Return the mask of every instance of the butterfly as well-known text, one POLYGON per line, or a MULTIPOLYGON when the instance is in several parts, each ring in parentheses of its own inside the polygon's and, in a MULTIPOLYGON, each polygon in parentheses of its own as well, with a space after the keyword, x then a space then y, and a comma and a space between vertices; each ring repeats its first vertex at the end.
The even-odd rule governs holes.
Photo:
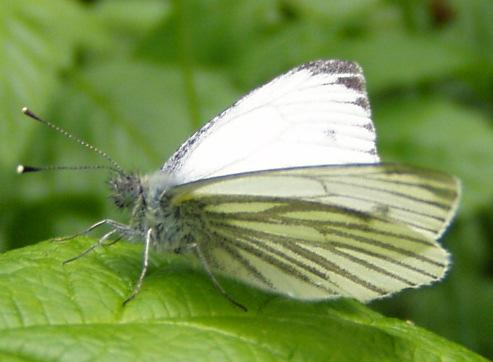
MULTIPOLYGON (((376 137, 362 70, 356 63, 342 60, 317 60, 299 66, 252 91, 203 126, 183 144, 157 172, 142 176, 126 172, 105 153, 75 138, 80 143, 95 151, 110 162, 113 173, 110 185, 115 206, 131 211, 130 223, 126 224, 107 219, 94 224, 85 233, 106 224, 111 230, 86 252, 114 237, 145 242, 142 272, 129 301, 139 292, 147 270, 150 248, 156 247, 163 252, 191 253, 196 256, 216 287, 231 301, 241 307, 221 286, 215 275, 222 274, 263 290, 303 300, 320 300, 347 297, 366 302, 387 296, 406 288, 415 288, 442 279, 450 266, 450 256, 438 241, 456 212, 460 196, 460 182, 456 178, 437 171, 381 162, 376 147, 376 137)), ((72 135, 24 109, 25 113, 74 139, 72 135)), ((20 172, 36 171, 33 167, 21 166, 20 172)))

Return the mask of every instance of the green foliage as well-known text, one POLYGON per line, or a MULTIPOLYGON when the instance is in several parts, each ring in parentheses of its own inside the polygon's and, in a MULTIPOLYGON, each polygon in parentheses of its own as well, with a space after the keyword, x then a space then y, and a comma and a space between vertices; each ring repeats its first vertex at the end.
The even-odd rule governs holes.
MULTIPOLYGON (((493 105, 493 3, 489 0, 359 0, 355 1, 287 0, 249 1, 75 0, 0 1, 0 250, 15 249, 53 236, 74 233, 107 216, 126 221, 128 215, 119 215, 108 203, 104 172, 49 173, 18 176, 14 174, 16 163, 78 165, 102 162, 92 154, 22 116, 19 109, 24 105, 109 153, 127 169, 145 172, 157 169, 191 132, 248 90, 297 64, 319 58, 340 58, 356 60, 364 67, 383 160, 441 169, 456 175, 463 181, 463 200, 458 219, 442 241, 453 254, 453 268, 444 282, 428 288, 401 293, 394 298, 371 304, 388 315, 412 321, 493 359, 493 267, 493 105)), ((73 249, 44 243, 37 247, 9 252, 2 257, 2 281, 11 286, 0 310, 4 327, 0 338, 1 350, 14 360, 22 346, 32 345, 28 358, 55 359, 75 349, 81 340, 110 341, 93 344, 86 360, 104 350, 126 354, 125 343, 154 353, 165 346, 155 336, 171 341, 185 353, 200 353, 202 347, 226 353, 250 353, 251 359, 310 358, 301 351, 328 347, 332 356, 343 356, 356 340, 366 347, 369 355, 395 348, 387 356, 405 357, 411 343, 430 359, 447 342, 426 333, 427 343, 422 347, 424 332, 404 323, 388 320, 353 303, 341 302, 309 306, 272 298, 239 288, 239 295, 255 300, 253 309, 244 316, 220 298, 206 281, 196 305, 182 299, 181 288, 192 288, 205 277, 200 273, 184 276, 171 273, 176 282, 167 284, 168 259, 156 255, 155 273, 146 282, 146 289, 159 284, 152 295, 145 290, 134 304, 123 310, 120 304, 139 270, 139 247, 118 245, 100 255, 104 262, 87 268, 98 258, 92 256, 62 268, 49 258, 69 257, 73 249), (44 271, 27 275, 28 281, 14 283, 11 276, 21 274, 23 262, 44 271), (272 324, 268 326, 245 316, 261 315, 259 311, 270 312, 272 324), (272 347, 270 333, 283 330, 285 338, 272 347), (309 338, 289 334, 297 322, 309 338), (168 319, 178 314, 189 319, 176 324, 168 319), (26 315, 15 312, 22 303, 26 303, 26 315), (63 278, 77 285, 67 291, 63 278), (311 316, 313 324, 303 324, 305 313, 311 316), (194 333, 195 339, 180 339, 184 333, 194 333), (325 323, 315 322, 323 314, 325 323), (128 331, 139 330, 139 338, 128 331)), ((173 261, 172 271, 189 270, 173 261)))
POLYGON ((128 361, 143 360, 175 361, 180 360, 254 360, 275 361, 298 360, 324 360, 329 357, 334 360, 418 360, 422 361, 455 360, 482 361, 480 357, 462 347, 406 322, 383 317, 358 303, 347 300, 321 303, 304 303, 266 294, 226 281, 222 284, 250 309, 245 312, 229 303, 212 285, 205 274, 180 258, 167 255, 155 255, 141 293, 124 307, 122 303, 129 294, 140 269, 140 251, 135 245, 123 244, 100 249, 90 255, 63 266, 62 261, 80 253, 96 240, 78 239, 62 243, 48 241, 6 253, 0 257, 0 359, 14 359, 20 361, 43 360, 64 360, 71 361, 102 360, 128 361))

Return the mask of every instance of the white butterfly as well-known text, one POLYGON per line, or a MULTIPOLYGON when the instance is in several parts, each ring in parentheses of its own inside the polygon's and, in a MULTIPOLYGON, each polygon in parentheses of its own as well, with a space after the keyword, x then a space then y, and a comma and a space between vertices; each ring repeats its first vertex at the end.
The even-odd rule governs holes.
POLYGON ((437 241, 450 222, 457 208, 460 191, 459 180, 443 173, 393 164, 380 163, 375 144, 375 134, 361 68, 355 63, 338 60, 320 60, 301 65, 253 91, 206 124, 178 149, 158 172, 144 176, 127 174, 111 159, 112 167, 117 172, 111 183, 115 205, 133 210, 129 226, 110 220, 102 220, 87 231, 106 223, 113 229, 100 240, 99 245, 114 235, 137 241, 145 240, 144 267, 132 297, 138 292, 146 272, 150 246, 156 246, 162 251, 192 252, 199 258, 215 285, 234 302, 220 286, 214 275, 220 273, 265 290, 304 300, 317 300, 349 296, 365 302, 392 294, 404 288, 421 286, 443 278, 449 265, 449 255, 437 241))

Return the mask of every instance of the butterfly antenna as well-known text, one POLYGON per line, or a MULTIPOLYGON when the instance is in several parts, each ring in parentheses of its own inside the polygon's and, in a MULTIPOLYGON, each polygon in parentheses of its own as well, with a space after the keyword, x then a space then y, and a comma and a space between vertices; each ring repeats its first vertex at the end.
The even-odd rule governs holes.
POLYGON ((124 173, 122 167, 105 152, 90 144, 75 136, 68 131, 52 123, 42 119, 26 107, 22 107, 22 112, 27 116, 43 124, 48 127, 53 129, 68 139, 73 141, 85 147, 94 152, 109 162, 111 166, 109 167, 100 165, 90 166, 58 166, 36 167, 19 165, 16 172, 20 173, 35 172, 45 170, 73 170, 96 169, 111 169, 119 173, 124 173))
POLYGON ((60 166, 56 165, 46 166, 36 166, 22 165, 18 165, 16 169, 17 173, 20 174, 36 172, 45 171, 71 170, 92 170, 107 169, 109 168, 117 172, 120 171, 112 167, 109 167, 105 165, 93 165, 71 166, 60 166))

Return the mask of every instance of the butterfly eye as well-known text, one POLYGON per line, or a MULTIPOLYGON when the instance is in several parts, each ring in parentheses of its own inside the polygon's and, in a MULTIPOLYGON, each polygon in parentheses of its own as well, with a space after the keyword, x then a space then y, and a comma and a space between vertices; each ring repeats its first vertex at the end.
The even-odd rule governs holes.
POLYGON ((110 187, 113 191, 111 197, 113 201, 118 208, 127 208, 132 206, 135 202, 139 195, 141 187, 140 186, 140 181, 138 177, 134 175, 128 175, 118 174, 117 176, 110 180, 110 187))

